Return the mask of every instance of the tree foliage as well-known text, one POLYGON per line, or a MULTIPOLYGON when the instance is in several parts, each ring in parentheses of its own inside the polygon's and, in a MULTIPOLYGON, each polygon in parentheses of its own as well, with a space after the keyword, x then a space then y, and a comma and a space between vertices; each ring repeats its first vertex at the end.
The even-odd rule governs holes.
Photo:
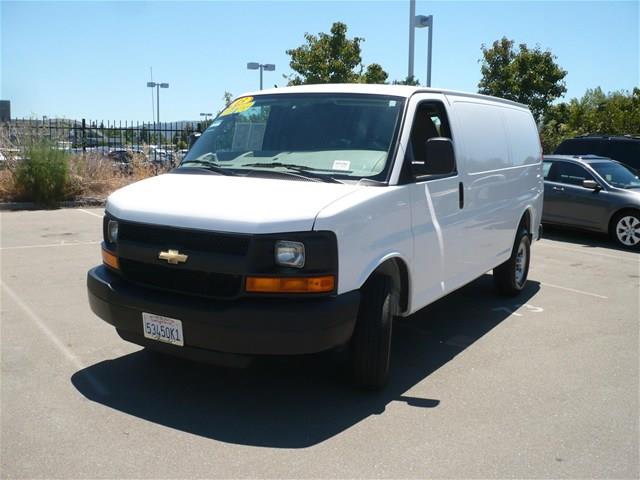
POLYGON ((362 62, 361 53, 361 44, 365 38, 355 37, 350 40, 347 36, 347 26, 340 22, 335 22, 332 26, 329 34, 321 32, 317 35, 305 33, 306 44, 285 52, 291 57, 290 67, 295 73, 287 77, 290 85, 336 83, 385 83, 388 75, 379 64, 374 63, 365 68, 362 62))
POLYGON ((640 135, 640 88, 634 88, 632 92, 621 90, 605 94, 600 87, 588 90, 581 99, 574 98, 568 102, 552 105, 547 111, 541 131, 541 136, 545 153, 552 153, 562 140, 580 135, 597 133, 611 135, 640 135))
POLYGON ((378 63, 373 63, 368 65, 362 79, 364 83, 375 84, 384 84, 388 78, 388 74, 378 63))
POLYGON ((478 85, 480 93, 496 96, 516 101, 528 105, 535 117, 539 120, 547 110, 553 101, 562 96, 566 91, 564 78, 567 73, 555 62, 556 58, 549 50, 544 51, 537 47, 531 49, 524 43, 515 48, 515 41, 503 38, 492 43, 491 49, 482 44, 481 73, 482 77, 478 85))
POLYGON ((64 198, 66 185, 69 179, 69 165, 67 152, 57 149, 52 142, 45 140, 39 140, 25 149, 25 158, 19 163, 15 173, 15 183, 22 199, 35 202, 40 205, 47 206, 52 206, 64 198))
POLYGON ((400 80, 395 80, 391 83, 394 85, 401 85, 418 86, 420 85, 419 81, 420 80, 414 77, 416 76, 408 76, 404 78, 406 79, 400 80))

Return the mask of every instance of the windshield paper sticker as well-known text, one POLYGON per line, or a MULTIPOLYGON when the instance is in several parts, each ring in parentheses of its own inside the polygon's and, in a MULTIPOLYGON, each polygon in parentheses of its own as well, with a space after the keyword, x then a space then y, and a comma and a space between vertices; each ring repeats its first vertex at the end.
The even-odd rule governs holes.
POLYGON ((335 160, 333 163, 332 169, 334 170, 347 171, 350 169, 350 161, 342 160, 335 160))
POLYGON ((254 105, 254 97, 243 97, 236 100, 224 109, 220 116, 225 116, 246 111, 254 105))

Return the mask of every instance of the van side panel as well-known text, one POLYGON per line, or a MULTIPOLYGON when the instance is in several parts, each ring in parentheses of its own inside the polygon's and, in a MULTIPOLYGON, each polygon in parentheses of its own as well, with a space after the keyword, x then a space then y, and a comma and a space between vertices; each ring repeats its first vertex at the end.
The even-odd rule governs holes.
POLYGON ((536 236, 541 212, 543 187, 541 165, 541 150, 533 118, 527 109, 482 100, 459 97, 448 97, 452 104, 452 127, 456 140, 461 169, 468 223, 466 230, 470 244, 464 259, 469 267, 469 280, 495 267, 509 258, 519 221, 525 211, 530 210, 532 214, 532 225, 536 236))
POLYGON ((532 190, 528 199, 524 200, 531 215, 531 227, 533 238, 538 238, 539 227, 541 222, 544 187, 544 178, 542 170, 542 151, 538 131, 532 115, 528 110, 513 108, 503 108, 503 114, 509 140, 511 161, 514 167, 527 166, 526 171, 529 177, 526 182, 532 190))

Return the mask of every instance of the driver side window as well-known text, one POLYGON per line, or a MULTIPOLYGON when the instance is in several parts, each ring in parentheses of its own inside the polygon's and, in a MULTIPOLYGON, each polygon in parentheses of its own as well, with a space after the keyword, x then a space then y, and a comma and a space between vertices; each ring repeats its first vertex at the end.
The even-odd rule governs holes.
POLYGON ((427 140, 434 138, 442 137, 451 139, 451 135, 448 121, 444 107, 440 102, 432 101, 428 101, 419 104, 415 114, 411 131, 410 141, 407 150, 407 155, 405 161, 409 166, 411 173, 414 178, 429 175, 448 175, 456 173, 455 164, 452 170, 444 174, 437 158, 427 158, 427 140))

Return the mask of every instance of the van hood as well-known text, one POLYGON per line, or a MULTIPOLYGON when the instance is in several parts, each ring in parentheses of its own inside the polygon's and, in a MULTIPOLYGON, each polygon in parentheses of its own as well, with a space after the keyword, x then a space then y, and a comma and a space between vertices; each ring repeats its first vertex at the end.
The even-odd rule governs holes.
POLYGON ((275 179, 237 177, 202 174, 166 174, 143 180, 118 190, 109 196, 106 207, 107 212, 118 219, 136 222, 226 232, 258 234, 312 230, 316 216, 322 209, 337 200, 363 187, 354 185, 275 179))

